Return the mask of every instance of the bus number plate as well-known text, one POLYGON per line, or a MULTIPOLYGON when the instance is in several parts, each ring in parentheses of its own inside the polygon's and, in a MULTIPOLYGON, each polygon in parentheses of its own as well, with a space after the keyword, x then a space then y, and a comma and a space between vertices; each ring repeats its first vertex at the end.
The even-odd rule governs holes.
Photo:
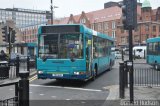
POLYGON ((63 74, 52 74, 52 76, 64 77, 63 76, 63 74))

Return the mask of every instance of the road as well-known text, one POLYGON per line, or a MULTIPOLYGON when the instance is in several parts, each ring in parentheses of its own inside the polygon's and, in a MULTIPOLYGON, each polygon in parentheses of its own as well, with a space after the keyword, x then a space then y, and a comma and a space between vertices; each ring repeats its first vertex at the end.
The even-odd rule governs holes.
MULTIPOLYGON (((54 80, 38 80, 36 76, 34 76, 31 78, 30 79, 30 94, 31 106, 37 105, 42 106, 47 103, 48 106, 50 106, 49 103, 53 105, 53 103, 57 106, 57 105, 62 106, 60 105, 64 106, 64 104, 67 106, 81 106, 83 103, 83 106, 90 106, 94 104, 92 103, 96 104, 93 106, 98 106, 103 105, 109 94, 110 93, 109 90, 103 89, 106 87, 119 84, 119 63, 121 60, 122 59, 117 59, 113 68, 111 71, 107 71, 98 76, 95 81, 89 81, 85 82, 79 81, 68 81, 64 80, 60 81, 54 80)), ((13 94, 14 96, 14 87, 12 86, 7 86, 9 87, 1 88, 0 89, 0 95, 2 95, 0 98, 2 100, 7 97, 7 98, 12 96, 13 94)), ((134 67, 139 68, 145 67, 150 68, 150 66, 145 64, 134 64, 134 67)), ((143 63, 145 61, 143 60, 136 60, 135 62, 143 63)))

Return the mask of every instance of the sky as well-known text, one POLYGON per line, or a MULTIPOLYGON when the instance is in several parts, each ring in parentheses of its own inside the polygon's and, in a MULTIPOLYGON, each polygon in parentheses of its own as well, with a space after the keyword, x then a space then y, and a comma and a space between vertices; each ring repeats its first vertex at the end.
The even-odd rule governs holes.
MULTIPOLYGON (((54 14, 56 18, 65 17, 69 17, 71 13, 72 14, 74 15, 81 14, 82 11, 88 12, 93 11, 99 10, 104 8, 104 3, 111 1, 121 1, 119 0, 53 0, 53 5, 59 7, 54 9, 54 14)), ((0 3, 0 8, 14 8, 12 7, 19 8, 31 9, 40 10, 46 10, 50 11, 51 0, 1 0, 0 3)), ((156 7, 160 6, 160 0, 149 0, 153 9, 158 8, 156 7)), ((143 2, 145 0, 140 0, 140 2, 143 2)))

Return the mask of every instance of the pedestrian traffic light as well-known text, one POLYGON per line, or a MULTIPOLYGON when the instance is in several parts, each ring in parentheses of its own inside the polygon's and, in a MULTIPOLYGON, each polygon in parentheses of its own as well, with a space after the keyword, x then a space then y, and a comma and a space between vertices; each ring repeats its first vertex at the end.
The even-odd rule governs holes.
POLYGON ((123 0, 122 8, 122 12, 123 16, 122 17, 122 21, 124 28, 124 29, 129 30, 130 28, 133 29, 136 27, 137 23, 137 0, 123 0))
POLYGON ((3 41, 8 42, 9 38, 8 40, 9 32, 8 28, 9 27, 5 26, 3 27, 2 28, 2 37, 4 38, 3 41))
POLYGON ((15 40, 16 34, 15 30, 12 30, 11 39, 11 43, 13 43, 17 40, 15 40))

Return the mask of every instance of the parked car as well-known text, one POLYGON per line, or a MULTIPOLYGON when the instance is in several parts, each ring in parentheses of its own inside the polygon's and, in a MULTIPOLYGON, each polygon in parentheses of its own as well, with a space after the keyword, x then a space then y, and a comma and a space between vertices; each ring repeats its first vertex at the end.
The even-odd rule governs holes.
POLYGON ((115 59, 119 59, 122 58, 122 54, 118 51, 116 51, 115 54, 115 59))

